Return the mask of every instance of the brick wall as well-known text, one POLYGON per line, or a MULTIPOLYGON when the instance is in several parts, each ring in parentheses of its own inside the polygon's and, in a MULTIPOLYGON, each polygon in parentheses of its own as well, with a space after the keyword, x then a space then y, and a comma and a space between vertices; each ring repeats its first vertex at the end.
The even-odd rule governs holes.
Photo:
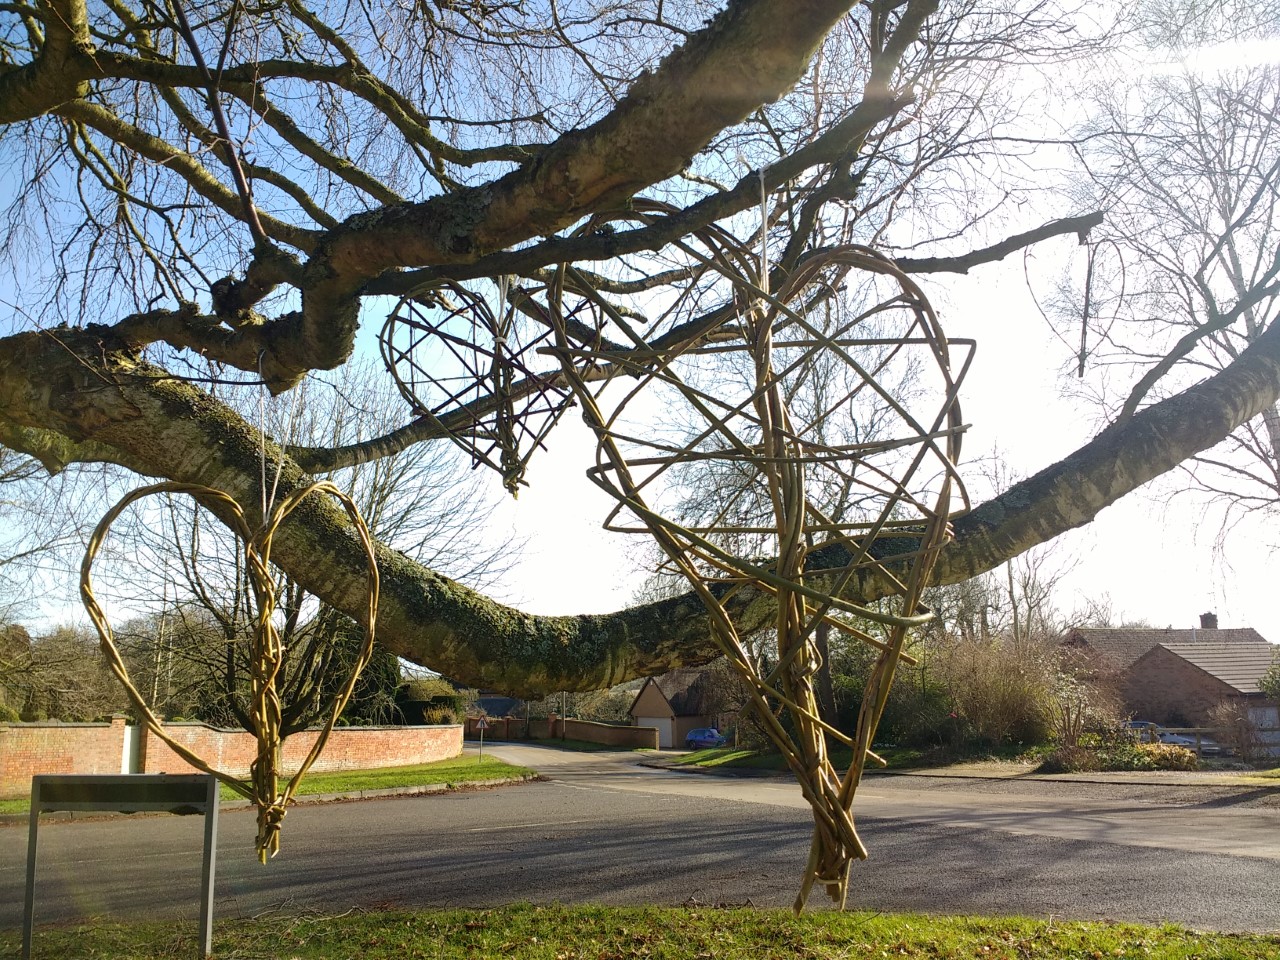
POLYGON ((1135 718, 1171 726, 1187 725, 1198 726, 1208 724, 1208 712, 1221 701, 1238 696, 1238 691, 1161 647, 1156 647, 1133 663, 1125 673, 1122 688, 1126 708, 1135 718))
MULTIPOLYGON (((420 764, 454 757, 462 752, 462 730, 460 725, 406 727, 338 727, 332 732, 324 750, 311 769, 315 771, 337 771, 420 764)), ((167 723, 164 730, 175 740, 217 768, 235 775, 246 776, 256 755, 256 740, 245 731, 217 729, 201 723, 167 723)), ((142 773, 185 773, 193 770, 162 741, 147 731, 142 750, 142 773)), ((305 730, 287 737, 282 746, 282 770, 292 771, 299 767, 314 744, 319 730, 305 730)))
POLYGON ((122 716, 108 723, 64 723, 50 722, 15 724, 0 724, 0 797, 14 797, 30 794, 31 778, 35 773, 54 774, 117 774, 121 773, 126 723, 122 716))
MULTIPOLYGON (((27 795, 33 774, 67 774, 122 773, 126 725, 123 717, 110 723, 84 724, 58 723, 0 724, 0 797, 27 795)), ((327 771, 380 768, 431 762, 458 756, 463 748, 461 725, 404 727, 336 727, 312 770, 327 771)), ((218 768, 234 775, 247 776, 255 752, 253 737, 243 731, 218 729, 199 723, 166 724, 166 732, 218 768)), ((193 769, 173 753, 165 743, 143 731, 138 773, 187 773, 193 769)), ((304 731, 287 738, 283 747, 283 769, 295 770, 312 747, 317 731, 304 731)))
MULTIPOLYGON (((556 739, 563 737, 626 749, 658 749, 658 732, 657 728, 610 724, 573 719, 530 720, 509 718, 487 718, 488 727, 484 732, 486 740, 556 739)), ((466 720, 466 738, 479 739, 476 717, 466 720)))

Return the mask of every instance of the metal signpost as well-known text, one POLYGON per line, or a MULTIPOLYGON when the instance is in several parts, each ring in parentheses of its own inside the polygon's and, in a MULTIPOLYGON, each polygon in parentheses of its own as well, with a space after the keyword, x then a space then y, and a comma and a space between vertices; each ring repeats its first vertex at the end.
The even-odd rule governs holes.
POLYGON ((219 802, 218 781, 211 775, 132 774, 128 775, 38 775, 33 777, 31 801, 24 916, 22 959, 30 960, 32 947, 38 818, 43 811, 110 811, 126 813, 154 811, 183 815, 203 813, 205 818, 200 914, 201 958, 211 957, 215 858, 219 802))

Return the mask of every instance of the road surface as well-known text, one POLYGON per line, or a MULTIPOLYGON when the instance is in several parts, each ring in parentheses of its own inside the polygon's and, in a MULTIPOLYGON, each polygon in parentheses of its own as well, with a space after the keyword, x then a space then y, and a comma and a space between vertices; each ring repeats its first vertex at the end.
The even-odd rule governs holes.
MULTIPOLYGON (((281 855, 265 868, 254 859, 252 811, 223 811, 217 877, 217 916, 252 916, 270 909, 339 911, 353 907, 492 906, 515 902, 791 904, 808 848, 810 817, 795 785, 780 781, 714 778, 638 767, 632 754, 581 754, 502 744, 485 750, 542 771, 546 781, 472 792, 296 807, 285 820, 281 855)), ((1280 930, 1280 808, 1255 806, 1248 796, 1203 802, 1192 792, 1171 802, 1150 799, 1142 791, 1055 784, 1011 784, 912 777, 877 777, 865 782, 855 810, 872 859, 855 867, 850 908, 1179 922, 1198 929, 1272 931, 1280 930)), ((91 916, 195 916, 200 854, 200 818, 123 818, 47 824, 41 828, 37 916, 41 922, 91 916)), ((27 830, 0 827, 0 929, 20 926, 27 830)))

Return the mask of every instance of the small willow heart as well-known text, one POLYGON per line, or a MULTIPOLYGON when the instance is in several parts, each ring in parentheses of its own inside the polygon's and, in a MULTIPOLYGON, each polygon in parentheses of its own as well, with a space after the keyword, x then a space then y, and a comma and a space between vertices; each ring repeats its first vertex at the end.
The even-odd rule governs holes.
POLYGON ((403 397, 418 415, 429 419, 478 465, 483 464, 499 473, 508 492, 516 496, 531 458, 572 400, 561 384, 530 369, 530 360, 552 335, 548 325, 522 317, 520 307, 538 313, 535 303, 504 276, 496 278, 498 310, 492 309, 484 297, 459 284, 444 282, 420 289, 401 299, 386 321, 378 338, 383 360, 403 397))
POLYGON ((111 670, 148 729, 191 766, 212 775, 255 804, 258 811, 257 853, 263 863, 278 853, 281 822, 305 774, 319 756, 373 651, 379 592, 379 575, 370 533, 354 502, 331 482, 321 481, 297 490, 274 507, 257 533, 251 531, 241 506, 227 493, 199 485, 169 482, 142 487, 128 493, 103 517, 91 535, 81 567, 81 596, 111 670), (169 735, 132 682, 115 641, 108 619, 92 592, 91 567, 113 523, 131 504, 154 494, 188 494, 207 507, 219 507, 218 513, 239 541, 256 610, 250 656, 251 668, 248 730, 257 740, 257 753, 247 780, 217 769, 169 735), (273 620, 278 595, 269 565, 273 537, 284 520, 312 493, 332 495, 344 507, 366 556, 368 601, 364 617, 364 640, 347 678, 327 705, 325 722, 309 753, 283 789, 279 789, 281 736, 283 707, 278 684, 286 653, 273 620))

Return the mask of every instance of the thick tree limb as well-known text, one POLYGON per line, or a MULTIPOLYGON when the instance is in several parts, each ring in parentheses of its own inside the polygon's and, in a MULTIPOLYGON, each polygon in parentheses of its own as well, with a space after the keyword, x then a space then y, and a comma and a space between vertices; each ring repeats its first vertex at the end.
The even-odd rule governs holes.
POLYGON ((1186 460, 1225 439, 1231 432, 1276 404, 1280 396, 1280 324, 1274 324, 1226 368, 1214 376, 1103 430, 1097 437, 1066 458, 1015 486, 956 522, 957 549, 945 552, 938 573, 944 582, 956 582, 989 569, 1057 535, 1087 524, 1104 508, 1186 460))
MULTIPOLYGON (((391 651, 468 683, 529 696, 559 689, 592 689, 714 657, 702 604, 689 596, 600 616, 537 617, 503 606, 385 548, 378 549, 384 587, 379 636, 391 651)), ((0 340, 0 399, 6 444, 28 453, 22 428, 56 432, 72 443, 112 449, 137 472, 206 484, 231 493, 251 515, 258 507, 260 467, 257 432, 231 411, 189 385, 140 360, 103 331, 23 334, 0 340)), ((1089 522, 1105 507, 1198 452, 1207 449, 1280 398, 1280 326, 1274 326, 1223 372, 1106 430, 1075 453, 956 521, 956 540, 943 551, 935 576, 938 583, 954 583, 995 567, 1035 545, 1089 522)), ((341 610, 356 611, 362 601, 361 551, 339 510, 320 500, 301 509, 277 535, 272 557, 306 588, 341 610)), ((731 611, 745 632, 771 622, 770 598, 744 590, 734 596, 731 611)), ((297 465, 286 459, 281 468, 280 496, 308 480, 297 465)), ((865 601, 886 594, 888 585, 865 579, 852 585, 850 595, 865 601)), ((842 551, 830 548, 811 556, 811 564, 840 565, 842 551)), ((281 457, 277 449, 268 445, 272 473, 281 457)))
POLYGON ((352 217, 325 237, 308 265, 302 313, 289 319, 289 349, 268 351, 262 366, 274 389, 287 388, 308 370, 334 367, 349 355, 358 317, 352 303, 373 277, 398 268, 467 263, 541 235, 550 235, 597 210, 615 208, 644 188, 673 176, 718 133, 789 90, 804 72, 815 49, 832 26, 853 5, 847 0, 751 0, 732 4, 707 27, 634 84, 626 97, 599 122, 560 137, 534 160, 492 183, 413 204, 389 207, 352 217))
MULTIPOLYGON (((564 262, 601 261, 650 250, 658 250, 706 226, 734 215, 759 204, 760 177, 753 171, 743 176, 732 188, 706 197, 667 217, 655 218, 643 226, 608 234, 578 235, 552 238, 530 247, 493 253, 468 262, 402 272, 390 272, 371 280, 364 289, 371 294, 402 294, 418 286, 446 277, 458 280, 506 274, 528 274, 546 265, 564 262)), ((773 191, 812 166, 834 160, 857 141, 911 102, 911 97, 864 100, 847 116, 810 143, 764 170, 765 188, 773 191)))
POLYGON ((89 34, 85 0, 48 0, 40 5, 43 13, 44 43, 37 56, 30 62, 19 67, 0 68, 0 124, 19 122, 45 114, 60 104, 81 97, 87 90, 86 79, 76 65, 92 57, 93 48, 89 34))

